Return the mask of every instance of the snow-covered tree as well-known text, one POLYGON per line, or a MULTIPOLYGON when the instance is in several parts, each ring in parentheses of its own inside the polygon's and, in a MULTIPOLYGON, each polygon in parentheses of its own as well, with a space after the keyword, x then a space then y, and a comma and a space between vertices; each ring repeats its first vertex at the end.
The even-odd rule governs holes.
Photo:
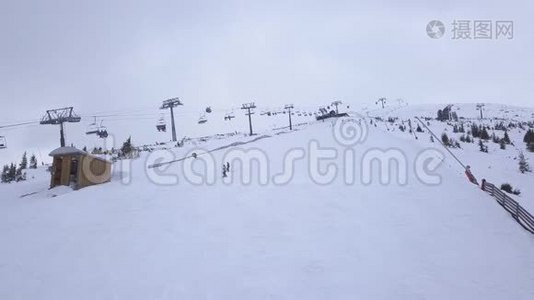
POLYGON ((499 145, 500 145, 500 149, 505 150, 506 148, 506 144, 504 140, 505 139, 501 139, 499 145))
POLYGON ((442 143, 447 146, 450 144, 450 140, 447 134, 445 133, 443 133, 441 137, 442 143))
POLYGON ((490 136, 485 127, 483 127, 480 131, 480 138, 484 140, 489 140, 490 138, 490 136))
POLYGON ((440 108, 437 113, 437 120, 441 121, 444 120, 443 116, 443 112, 440 108))
POLYGON ((480 137, 480 129, 477 124, 472 124, 471 129, 471 133, 474 138, 476 138, 480 137))
POLYGON ((123 156, 126 156, 132 152, 131 136, 123 143, 123 146, 121 148, 121 152, 123 156))
POLYGON ((521 152, 519 155, 519 169, 521 173, 531 172, 531 170, 526 158, 525 157, 523 153, 521 152))
POLYGON ((484 143, 481 138, 480 140, 479 138, 479 144, 478 142, 479 148, 479 149, 481 152, 488 153, 488 148, 484 143))
POLYGON ((524 141, 526 144, 528 151, 533 152, 534 152, 534 130, 530 129, 526 132, 526 133, 524 137, 524 141))
POLYGON ((9 179, 9 169, 10 171, 9 165, 4 165, 2 170, 1 177, 1 182, 4 183, 10 182, 9 179))
POLYGON ((22 157, 20 165, 19 164, 20 169, 27 169, 28 163, 27 157, 27 153, 25 151, 22 157))
POLYGON ((503 140, 505 144, 511 144, 511 141, 507 131, 505 131, 504 136, 502 140, 503 140))
POLYGON ((37 160, 35 154, 32 154, 31 158, 30 159, 30 169, 36 169, 37 167, 37 160))
POLYGON ((8 182, 11 182, 15 180, 17 171, 16 165, 13 163, 12 162, 7 173, 8 175, 8 182))
POLYGON ((524 137, 524 142, 527 144, 534 143, 534 130, 530 129, 526 132, 526 133, 524 137))
POLYGON ((16 170, 15 177, 15 181, 17 182, 26 180, 26 173, 25 171, 24 173, 22 168, 17 168, 16 170))
POLYGON ((458 130, 460 133, 465 133, 465 129, 463 121, 462 124, 461 122, 458 130))

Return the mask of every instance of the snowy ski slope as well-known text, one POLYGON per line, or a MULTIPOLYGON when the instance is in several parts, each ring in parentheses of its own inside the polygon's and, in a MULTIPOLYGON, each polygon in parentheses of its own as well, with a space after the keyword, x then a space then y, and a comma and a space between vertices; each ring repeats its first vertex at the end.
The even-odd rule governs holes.
MULTIPOLYGON (((347 166, 342 154, 348 149, 334 138, 332 122, 312 124, 292 133, 278 134, 264 132, 269 136, 255 142, 243 144, 239 148, 260 150, 267 155, 270 174, 277 174, 283 170, 285 154, 294 148, 305 149, 306 157, 295 162, 292 180, 287 184, 260 184, 254 174, 250 184, 223 182, 218 168, 224 161, 225 150, 211 152, 217 167, 216 183, 209 185, 196 185, 185 181, 181 173, 187 160, 168 165, 160 170, 164 174, 178 174, 179 184, 156 184, 145 167, 151 161, 146 151, 128 167, 116 163, 113 182, 76 191, 65 188, 47 190, 48 175, 43 168, 30 173, 28 182, 0 186, 0 299, 11 299, 296 299, 532 299, 534 295, 534 237, 525 231, 489 196, 467 181, 448 156, 434 173, 441 176, 441 184, 427 185, 418 179, 414 165, 418 155, 429 146, 386 131, 382 128, 370 126, 367 139, 354 147, 354 183, 346 186, 343 174, 347 166), (362 184, 361 161, 368 151, 378 149, 399 149, 408 161, 407 184, 381 184, 375 168, 371 184, 362 184), (327 185, 316 184, 310 175, 309 150, 314 140, 322 147, 334 148, 339 155, 329 162, 340 167, 335 180, 327 185)), ((241 141, 246 142, 251 137, 236 136, 226 139, 215 139, 171 150, 170 156, 180 158, 199 148, 210 150, 241 141)), ((237 178, 242 175, 238 166, 233 164, 230 177, 237 178)), ((195 163, 195 170, 201 171, 201 164, 195 163)))

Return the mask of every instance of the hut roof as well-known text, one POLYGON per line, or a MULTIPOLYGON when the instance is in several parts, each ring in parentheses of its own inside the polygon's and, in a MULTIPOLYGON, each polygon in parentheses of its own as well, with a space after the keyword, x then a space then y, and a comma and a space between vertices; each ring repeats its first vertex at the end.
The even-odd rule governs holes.
POLYGON ((58 148, 49 153, 49 156, 67 155, 82 154, 84 154, 82 155, 89 154, 84 151, 73 147, 61 147, 59 148, 58 148))
POLYGON ((91 157, 100 160, 108 162, 110 162, 110 161, 102 157, 92 155, 82 150, 78 149, 74 147, 61 147, 56 149, 49 153, 49 156, 54 157, 54 156, 73 155, 81 155, 91 157))

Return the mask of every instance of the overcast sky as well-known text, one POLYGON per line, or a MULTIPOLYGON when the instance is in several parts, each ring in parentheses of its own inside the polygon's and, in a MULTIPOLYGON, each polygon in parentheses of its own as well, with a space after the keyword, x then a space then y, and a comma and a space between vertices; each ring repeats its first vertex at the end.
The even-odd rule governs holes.
POLYGON ((181 1, 35 1, 2 1, 0 10, 0 30, 2 42, 0 49, 0 123, 39 118, 47 108, 73 105, 80 114, 111 111, 126 108, 157 108, 163 99, 178 96, 190 107, 209 105, 227 107, 250 101, 265 105, 281 105, 287 102, 304 105, 321 104, 336 99, 354 103, 374 101, 377 97, 404 98, 410 103, 455 102, 500 102, 528 106, 534 97, 534 61, 534 26, 532 1, 369 1, 181 1), (514 20, 514 39, 468 40, 452 40, 452 21, 460 20, 514 20), (446 29, 445 36, 439 39, 430 39, 425 32, 427 23, 434 19, 443 21, 446 29))

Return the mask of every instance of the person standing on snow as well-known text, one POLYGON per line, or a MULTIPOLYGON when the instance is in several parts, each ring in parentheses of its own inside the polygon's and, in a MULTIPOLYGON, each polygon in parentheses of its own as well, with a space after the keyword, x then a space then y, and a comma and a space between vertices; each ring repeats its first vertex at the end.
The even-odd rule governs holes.
POLYGON ((469 181, 474 184, 478 185, 478 182, 474 176, 471 171, 471 167, 468 165, 465 169, 465 173, 469 181))
POLYGON ((225 165, 223 163, 222 173, 222 177, 225 178, 227 177, 227 169, 225 165))

